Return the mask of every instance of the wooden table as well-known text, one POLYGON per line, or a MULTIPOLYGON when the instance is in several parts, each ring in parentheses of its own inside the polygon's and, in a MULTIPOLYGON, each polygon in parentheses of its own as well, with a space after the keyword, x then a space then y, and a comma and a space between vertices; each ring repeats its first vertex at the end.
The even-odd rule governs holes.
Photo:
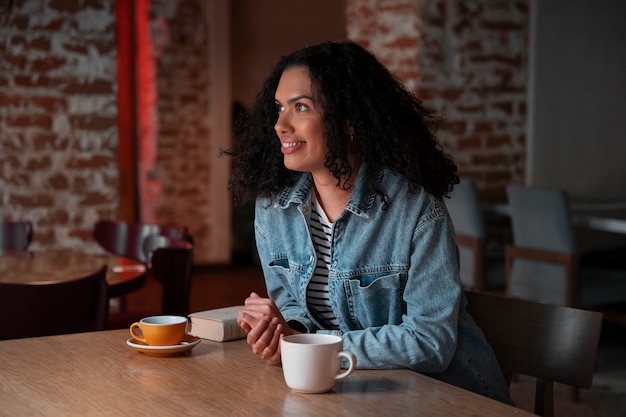
POLYGON ((408 370, 357 370, 345 380, 338 383, 332 392, 321 394, 298 394, 286 387, 280 367, 270 365, 255 356, 244 340, 222 343, 204 340, 190 351, 178 356, 156 357, 139 353, 125 344, 130 335, 127 330, 110 331, 4 341, 0 341, 0 415, 13 416, 192 416, 338 416, 488 416, 533 416, 527 412, 438 381, 408 370))
POLYGON ((108 265, 106 281, 109 285, 109 293, 111 298, 127 294, 140 288, 145 284, 145 267, 141 262, 109 254, 87 254, 74 251, 46 251, 44 252, 12 252, 0 254, 0 282, 29 283, 48 283, 64 281, 78 278, 95 272, 103 265, 108 265))
POLYGON ((620 202, 614 203, 576 203, 572 205, 573 220, 576 225, 600 231, 622 234, 626 234, 626 203, 620 202))
MULTIPOLYGON (((605 204, 599 203, 573 203, 571 207, 572 215, 572 220, 575 226, 578 226, 599 231, 621 234, 626 234, 626 208, 623 207, 626 203, 605 204)), ((487 213, 505 216, 510 216, 510 206, 506 203, 483 203, 482 208, 487 213)))

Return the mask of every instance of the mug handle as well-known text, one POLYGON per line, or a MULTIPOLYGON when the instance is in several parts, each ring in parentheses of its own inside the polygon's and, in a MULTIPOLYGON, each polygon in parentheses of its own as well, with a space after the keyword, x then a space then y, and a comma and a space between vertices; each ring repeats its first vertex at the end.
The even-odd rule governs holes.
POLYGON ((140 322, 134 322, 130 327, 130 333, 135 339, 144 343, 148 343, 143 335, 139 335, 134 331, 137 329, 141 330, 141 326, 140 322))
POLYGON ((347 351, 342 351, 338 353, 338 354, 340 358, 343 357, 347 359, 349 363, 349 365, 348 369, 342 372, 335 376, 335 380, 340 380, 345 378, 351 374, 354 370, 356 367, 356 359, 355 355, 351 352, 347 351))

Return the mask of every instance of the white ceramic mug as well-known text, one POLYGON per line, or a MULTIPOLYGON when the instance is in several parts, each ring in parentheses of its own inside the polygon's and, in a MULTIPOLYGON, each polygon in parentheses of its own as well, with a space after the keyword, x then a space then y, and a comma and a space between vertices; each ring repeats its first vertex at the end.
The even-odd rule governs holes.
POLYGON ((282 366, 285 380, 288 386, 295 391, 305 393, 321 393, 331 390, 339 380, 343 379, 350 375, 356 367, 356 359, 353 353, 343 350, 343 342, 341 337, 327 334, 300 334, 282 337, 281 342, 281 354, 282 366), (341 370, 341 359, 346 358, 350 366, 345 371, 341 370))

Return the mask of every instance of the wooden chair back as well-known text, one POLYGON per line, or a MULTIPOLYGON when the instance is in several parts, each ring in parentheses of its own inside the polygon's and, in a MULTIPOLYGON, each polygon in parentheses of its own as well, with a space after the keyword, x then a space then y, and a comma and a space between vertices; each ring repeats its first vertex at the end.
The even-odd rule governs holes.
POLYGON ((9 339, 44 336, 89 331, 102 330, 106 328, 109 303, 108 299, 106 277, 107 266, 103 266, 97 272, 74 280, 49 284, 30 284, 0 283, 0 339, 9 339))
POLYGON ((132 223, 119 221, 105 220, 100 220, 94 225, 93 234, 94 240, 103 248, 107 251, 116 255, 123 256, 143 262, 147 261, 144 246, 144 241, 148 236, 155 235, 160 235, 177 239, 192 241, 185 226, 179 225, 165 225, 142 223, 132 223))
POLYGON ((27 249, 31 242, 32 238, 32 229, 33 231, 32 223, 27 221, 18 221, 14 222, 10 221, 0 221, 0 252, 9 251, 22 251, 27 249))
POLYGON ((147 260, 148 272, 158 281, 162 284, 162 293, 161 314, 170 314, 187 316, 189 312, 193 261, 193 245, 187 241, 163 236, 148 236, 144 243, 147 260))
POLYGON ((535 414, 548 417, 554 415, 553 394, 553 381, 581 388, 590 388, 595 369, 603 315, 597 312, 556 305, 544 304, 484 293, 465 291, 468 301, 467 310, 482 330, 494 350, 509 385, 514 374, 521 374, 536 377, 535 414))

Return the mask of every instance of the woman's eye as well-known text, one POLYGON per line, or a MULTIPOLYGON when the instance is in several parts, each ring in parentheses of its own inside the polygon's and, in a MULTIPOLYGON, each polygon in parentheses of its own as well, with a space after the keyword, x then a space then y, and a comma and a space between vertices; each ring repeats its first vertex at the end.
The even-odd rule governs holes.
POLYGON ((297 111, 304 111, 308 109, 308 106, 304 105, 306 104, 299 103, 295 105, 297 111))
POLYGON ((279 104, 276 104, 277 111, 280 112, 284 112, 285 108, 285 107, 279 104))

